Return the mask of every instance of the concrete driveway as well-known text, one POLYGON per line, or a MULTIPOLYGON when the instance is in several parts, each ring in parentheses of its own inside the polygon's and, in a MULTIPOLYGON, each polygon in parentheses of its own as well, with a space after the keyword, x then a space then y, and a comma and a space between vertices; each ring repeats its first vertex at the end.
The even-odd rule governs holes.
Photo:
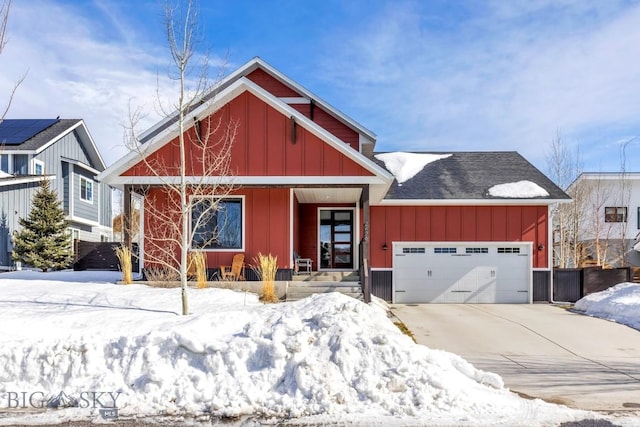
POLYGON ((502 376, 506 386, 515 392, 580 409, 608 411, 640 411, 640 331, 616 323, 572 313, 562 308, 549 305, 519 305, 395 304, 390 307, 393 313, 413 332, 418 342, 434 349, 441 349, 458 354, 480 369, 497 373, 502 376))

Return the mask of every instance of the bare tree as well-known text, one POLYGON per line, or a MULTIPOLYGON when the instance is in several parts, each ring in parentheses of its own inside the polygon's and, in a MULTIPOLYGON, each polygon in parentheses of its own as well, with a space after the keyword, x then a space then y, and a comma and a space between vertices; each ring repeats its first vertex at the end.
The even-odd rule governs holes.
POLYGON ((582 171, 579 152, 577 148, 575 154, 570 151, 559 130, 552 142, 550 151, 547 155, 547 163, 550 177, 559 187, 568 192, 572 199, 571 203, 557 204, 552 207, 552 216, 554 235, 554 246, 553 250, 554 264, 560 268, 577 267, 580 259, 580 224, 583 210, 584 196, 581 186, 570 186, 575 181, 582 171))
POLYGON ((621 164, 619 186, 619 203, 616 205, 624 208, 626 212, 622 222, 619 225, 620 238, 619 247, 619 257, 621 266, 627 266, 627 256, 629 249, 627 242, 628 221, 632 189, 631 184, 628 179, 626 151, 627 146, 637 138, 633 137, 624 142, 621 146, 620 157, 621 164))
MULTIPOLYGON (((0 6, 0 55, 2 54, 8 41, 7 34, 7 28, 10 9, 12 0, 4 0, 0 6)), ((23 82, 26 77, 26 72, 18 78, 11 90, 5 105, 0 112, 0 123, 4 119, 9 110, 18 87, 23 82)))
POLYGON ((182 294, 182 312, 185 316, 189 311, 187 287, 189 267, 189 251, 203 249, 237 237, 230 235, 233 207, 225 198, 236 189, 230 179, 232 172, 230 168, 231 148, 237 132, 237 122, 232 119, 224 107, 205 117, 199 117, 195 114, 215 102, 214 87, 208 77, 208 55, 198 55, 196 48, 201 40, 197 22, 198 10, 193 0, 164 5, 168 45, 172 60, 170 77, 177 81, 176 103, 165 109, 159 95, 158 100, 164 115, 170 123, 177 136, 158 152, 148 153, 146 144, 139 144, 135 129, 141 117, 139 109, 131 112, 127 138, 129 145, 138 152, 141 160, 139 166, 143 174, 156 177, 160 184, 140 189, 145 195, 145 264, 172 272, 180 279, 182 294))

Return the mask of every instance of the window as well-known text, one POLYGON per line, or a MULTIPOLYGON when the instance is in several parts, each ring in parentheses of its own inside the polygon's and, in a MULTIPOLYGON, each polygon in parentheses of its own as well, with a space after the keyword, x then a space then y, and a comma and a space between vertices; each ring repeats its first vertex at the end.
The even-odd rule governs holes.
POLYGON ((466 248, 466 251, 465 249, 466 254, 473 254, 488 253, 488 248, 484 247, 482 248, 466 248))
POLYGON ((627 207, 605 207, 605 222, 609 223, 622 222, 627 222, 627 207))
POLYGON ((9 155, 5 154, 0 154, 0 170, 6 173, 10 173, 9 168, 9 155))
POLYGON ((34 159, 32 161, 32 174, 35 175, 44 175, 44 162, 40 160, 34 159))
POLYGON ((500 254, 519 254, 520 252, 520 248, 518 247, 499 247, 501 248, 497 248, 497 253, 500 254))
POLYGON ((243 198, 202 198, 194 203, 191 213, 191 228, 193 231, 192 248, 202 249, 217 250, 233 249, 237 250, 243 248, 243 198))
POLYGON ((434 253, 439 254, 453 254, 457 253, 457 248, 447 247, 438 247, 434 248, 434 253))
POLYGON ((640 207, 638 207, 637 210, 637 228, 640 229, 640 207))
POLYGON ((93 203, 93 182, 90 180, 81 176, 80 179, 80 199, 89 203, 93 203))
POLYGON ((412 247, 410 248, 403 248, 403 253, 406 254, 417 253, 424 254, 425 252, 425 248, 423 247, 412 247))

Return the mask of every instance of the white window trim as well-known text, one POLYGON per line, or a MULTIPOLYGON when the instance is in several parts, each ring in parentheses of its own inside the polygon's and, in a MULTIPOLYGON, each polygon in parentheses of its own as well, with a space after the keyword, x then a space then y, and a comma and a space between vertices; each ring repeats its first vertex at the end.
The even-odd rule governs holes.
POLYGON ((79 175, 79 199, 83 202, 94 205, 93 204, 96 197, 96 195, 95 191, 96 187, 94 181, 85 177, 81 175, 79 175), (82 182, 83 180, 88 181, 86 182, 91 183, 91 198, 90 200, 82 198, 82 182))
POLYGON ((77 228, 72 226, 68 226, 67 229, 68 230, 71 237, 71 250, 72 254, 75 254, 74 237, 74 232, 77 232, 78 236, 78 240, 80 240, 80 236, 81 230, 77 228))
POLYGON ((44 175, 45 173, 45 163, 41 160, 34 158, 31 161, 31 174, 33 175, 44 175), (42 167, 42 172, 43 173, 39 174, 36 171, 37 164, 38 165, 42 167))
POLYGON ((189 234, 190 240, 189 245, 189 249, 205 252, 245 252, 246 244, 246 195, 228 195, 224 196, 208 195, 206 196, 190 196, 189 201, 190 201, 189 218, 189 234), (241 228, 242 236, 240 248, 192 248, 192 242, 191 213, 191 209, 194 204, 194 200, 199 200, 202 199, 240 199, 241 201, 242 216, 241 221, 241 228))

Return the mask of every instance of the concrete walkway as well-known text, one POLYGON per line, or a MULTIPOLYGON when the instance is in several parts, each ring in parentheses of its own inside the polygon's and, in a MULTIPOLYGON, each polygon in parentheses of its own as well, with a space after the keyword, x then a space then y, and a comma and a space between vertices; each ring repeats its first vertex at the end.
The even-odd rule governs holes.
POLYGON ((506 386, 515 392, 580 409, 607 411, 640 411, 640 331, 611 322, 573 313, 559 307, 548 305, 470 305, 440 304, 406 305, 391 305, 393 312, 414 334, 418 342, 431 348, 449 351, 460 355, 480 369, 497 373, 502 376, 506 386))

